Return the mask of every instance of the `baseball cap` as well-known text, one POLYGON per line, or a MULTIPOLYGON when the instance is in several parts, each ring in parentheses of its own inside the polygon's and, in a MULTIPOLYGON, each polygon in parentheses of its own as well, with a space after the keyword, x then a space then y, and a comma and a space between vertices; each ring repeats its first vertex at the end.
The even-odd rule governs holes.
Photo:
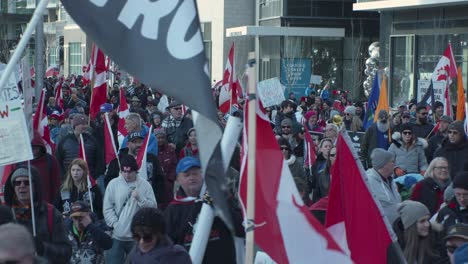
POLYGON ((135 133, 131 133, 128 137, 128 141, 131 141, 137 138, 143 139, 145 137, 139 132, 133 132, 135 133))
POLYGON ((199 160, 197 158, 191 157, 185 157, 179 161, 176 168, 176 174, 178 174, 181 172, 185 172, 190 169, 190 168, 195 167, 201 168, 201 164, 199 160))
POLYGON ((88 213, 90 212, 90 208, 89 204, 83 201, 77 200, 79 201, 74 202, 71 207, 71 212, 70 217, 79 216, 84 216, 88 213))
POLYGON ((444 240, 457 237, 468 241, 468 226, 467 224, 463 224, 459 223, 453 225, 448 228, 447 234, 444 238, 444 240))

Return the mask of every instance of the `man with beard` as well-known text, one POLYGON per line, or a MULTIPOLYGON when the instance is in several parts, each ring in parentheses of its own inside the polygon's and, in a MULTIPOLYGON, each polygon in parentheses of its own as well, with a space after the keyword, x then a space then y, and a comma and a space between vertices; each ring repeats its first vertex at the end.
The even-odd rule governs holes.
POLYGON ((413 132, 416 137, 426 138, 430 136, 431 135, 429 135, 434 127, 434 125, 428 123, 428 118, 427 120, 428 112, 426 106, 420 105, 416 108, 416 122, 413 126, 413 132))
POLYGON ((182 148, 184 147, 185 143, 188 138, 187 133, 194 125, 192 120, 183 115, 182 108, 182 104, 179 102, 174 100, 169 104, 168 108, 170 115, 162 121, 161 127, 165 130, 168 140, 169 144, 176 148, 176 153, 179 153, 182 148))
MULTIPOLYGON (((161 201, 165 191, 164 186, 164 174, 157 157, 151 153, 147 153, 146 160, 147 176, 147 180, 151 183, 158 205, 161 201)), ((139 152, 142 146, 144 138, 140 132, 135 132, 128 135, 128 147, 120 150, 119 155, 120 159, 121 158, 126 155, 131 155, 136 159, 139 152)), ((105 186, 113 179, 119 177, 119 163, 117 159, 114 159, 109 165, 105 178, 105 186)), ((141 177, 144 176, 140 174, 141 177)))
POLYGON ((445 139, 448 135, 448 126, 453 122, 453 118, 449 116, 445 115, 444 115, 440 117, 439 121, 440 125, 438 130, 436 134, 429 139, 428 143, 428 147, 426 148, 426 152, 427 162, 429 163, 432 161, 434 153, 442 144, 443 139, 445 139))
POLYGON ((443 140, 441 144, 441 147, 436 150, 433 157, 442 157, 446 158, 449 164, 450 172, 450 176, 452 180, 458 172, 464 171, 465 162, 468 155, 468 141, 464 129, 464 121, 453 121, 448 127, 448 137, 443 140))
POLYGON ((293 124, 298 122, 297 121, 295 117, 295 113, 296 105, 294 102, 289 100, 286 100, 281 103, 281 111, 277 113, 276 117, 275 118, 275 132, 278 136, 282 134, 282 128, 281 124, 283 120, 287 118, 291 120, 293 124))
POLYGON ((376 148, 380 148, 386 150, 390 147, 389 136, 389 131, 390 123, 388 120, 389 115, 386 110, 381 110, 378 114, 378 121, 370 126, 366 132, 363 138, 361 143, 361 147, 360 158, 364 163, 365 167, 372 168, 371 155, 372 151, 376 148))

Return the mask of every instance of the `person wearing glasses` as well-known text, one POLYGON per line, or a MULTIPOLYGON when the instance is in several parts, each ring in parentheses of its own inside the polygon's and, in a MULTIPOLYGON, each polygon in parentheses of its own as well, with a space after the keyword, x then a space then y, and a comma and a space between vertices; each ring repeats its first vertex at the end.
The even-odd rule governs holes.
POLYGON ((437 216, 436 221, 444 226, 444 230, 449 230, 450 226, 455 224, 460 223, 468 224, 468 172, 459 172, 456 176, 452 184, 455 196, 447 205, 440 210, 437 216))
POLYGON ((185 145, 185 143, 188 138, 187 133, 194 125, 192 120, 183 115, 182 108, 182 104, 179 102, 174 100, 169 104, 168 108, 170 115, 163 120, 161 126, 166 132, 169 144, 176 148, 176 153, 180 153, 180 151, 185 145))
POLYGON ((450 260, 451 264, 457 263, 454 260, 454 254, 457 250, 459 248, 463 245, 467 245, 468 241, 468 225, 464 224, 455 224, 449 228, 446 235, 444 239, 446 248, 447 254, 450 260))
POLYGON ((466 161, 466 157, 468 157, 468 141, 464 129, 464 121, 453 121, 448 127, 448 135, 446 139, 442 141, 441 146, 434 152, 434 157, 443 157, 447 159, 449 164, 450 170, 450 175, 452 180, 454 179, 455 175, 459 172, 463 171, 466 161))
POLYGON ((450 183, 449 170, 449 166, 446 158, 439 157, 432 160, 427 169, 424 175, 424 179, 416 184, 413 188, 410 198, 411 200, 418 201, 422 203, 430 210, 431 216, 435 214, 439 210, 441 206, 444 201, 444 193, 446 189, 450 183))
POLYGON ((67 263, 70 258, 72 251, 66 235, 66 231, 62 219, 61 213, 52 206, 43 200, 40 176, 38 171, 32 166, 30 167, 32 183, 30 181, 28 175, 28 167, 21 166, 12 171, 7 180, 4 193, 5 203, 11 208, 15 222, 24 226, 33 234, 33 228, 32 217, 35 219, 36 234, 34 241, 37 255, 45 258, 51 263, 67 263), (34 216, 31 208, 31 195, 33 196, 34 206, 34 216), (29 188, 32 188, 32 195, 29 188))
POLYGON ((363 124, 361 120, 356 114, 356 107, 354 106, 347 106, 344 111, 344 122, 346 129, 346 130, 354 132, 362 132, 363 124))
POLYGON ((134 216, 132 220, 131 227, 132 234, 136 244, 129 256, 129 263, 134 264, 166 263, 183 264, 191 264, 192 262, 190 257, 185 248, 180 245, 174 244, 167 234, 165 220, 163 215, 158 209, 145 207, 139 210, 134 216))
POLYGON ((303 157, 298 157, 293 154, 293 151, 290 144, 287 139, 283 138, 279 138, 281 139, 278 139, 278 143, 280 146, 280 148, 284 158, 288 165, 290 170, 293 177, 298 177, 303 179, 306 180, 305 173, 303 166, 303 157))
POLYGON ((430 135, 432 130, 433 130, 434 126, 428 122, 428 111, 425 105, 418 105, 416 109, 416 121, 414 125, 413 123, 413 130, 416 137, 429 139, 428 138, 432 135, 430 135))
POLYGON ((99 221, 91 211, 89 204, 87 202, 78 200, 71 205, 70 213, 70 219, 65 220, 65 224, 68 230, 68 238, 72 246, 72 256, 70 260, 71 264, 89 263, 90 264, 99 264, 104 263, 104 250, 109 250, 112 246, 112 237, 106 232, 110 230, 103 221, 99 221))
POLYGON ((393 134, 393 142, 387 151, 394 153, 396 157, 395 162, 395 166, 402 170, 402 174, 397 176, 401 176, 404 174, 419 173, 423 176, 428 166, 425 154, 424 147, 428 143, 423 139, 415 137, 414 131, 412 125, 406 124, 401 127, 401 132, 399 133, 397 132, 393 134))

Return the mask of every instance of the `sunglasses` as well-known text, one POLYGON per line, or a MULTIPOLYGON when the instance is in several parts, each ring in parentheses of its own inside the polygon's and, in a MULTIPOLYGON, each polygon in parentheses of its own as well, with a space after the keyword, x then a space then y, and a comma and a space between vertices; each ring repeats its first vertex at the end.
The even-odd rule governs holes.
POLYGON ((423 112, 418 114, 423 115, 424 115, 424 116, 429 114, 427 112, 423 112))
POLYGON ((282 126, 282 128, 291 128, 291 126, 282 126))
POLYGON ((29 180, 17 180, 19 181, 14 181, 13 184, 15 187, 21 186, 22 184, 22 182, 25 186, 29 186, 30 184, 29 180))
POLYGON ((147 243, 147 242, 151 242, 153 239, 153 235, 151 234, 133 234, 133 236, 134 240, 139 241, 142 239, 143 239, 143 241, 147 243))
POLYGON ((403 119, 410 119, 410 116, 403 116, 403 119))
POLYGON ((452 245, 446 245, 446 248, 449 253, 454 253, 454 251, 459 247, 452 245))
POLYGON ((281 150, 288 150, 289 152, 289 148, 287 147, 281 147, 281 150))
POLYGON ((330 157, 335 157, 336 155, 336 153, 332 153, 334 154, 330 153, 330 157))
POLYGON ((345 113, 346 116, 351 116, 351 114, 349 113, 345 113))
POLYGON ((457 131, 450 130, 449 129, 448 134, 452 134, 456 135, 460 133, 457 131))
POLYGON ((182 110, 182 108, 180 107, 175 107, 171 109, 178 110, 182 110))
POLYGON ((405 135, 412 135, 412 132, 410 131, 403 131, 402 134, 405 135))

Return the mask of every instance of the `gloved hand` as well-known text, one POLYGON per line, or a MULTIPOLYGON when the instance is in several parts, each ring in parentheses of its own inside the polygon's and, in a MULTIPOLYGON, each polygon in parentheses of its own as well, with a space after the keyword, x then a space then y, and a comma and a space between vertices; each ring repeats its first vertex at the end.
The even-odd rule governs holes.
POLYGON ((34 241, 36 250, 36 253, 41 256, 44 254, 44 249, 45 251, 44 245, 41 239, 37 237, 34 237, 34 241))
POLYGON ((406 171, 398 167, 397 166, 394 170, 395 175, 399 176, 397 177, 402 176, 406 174, 406 171))

